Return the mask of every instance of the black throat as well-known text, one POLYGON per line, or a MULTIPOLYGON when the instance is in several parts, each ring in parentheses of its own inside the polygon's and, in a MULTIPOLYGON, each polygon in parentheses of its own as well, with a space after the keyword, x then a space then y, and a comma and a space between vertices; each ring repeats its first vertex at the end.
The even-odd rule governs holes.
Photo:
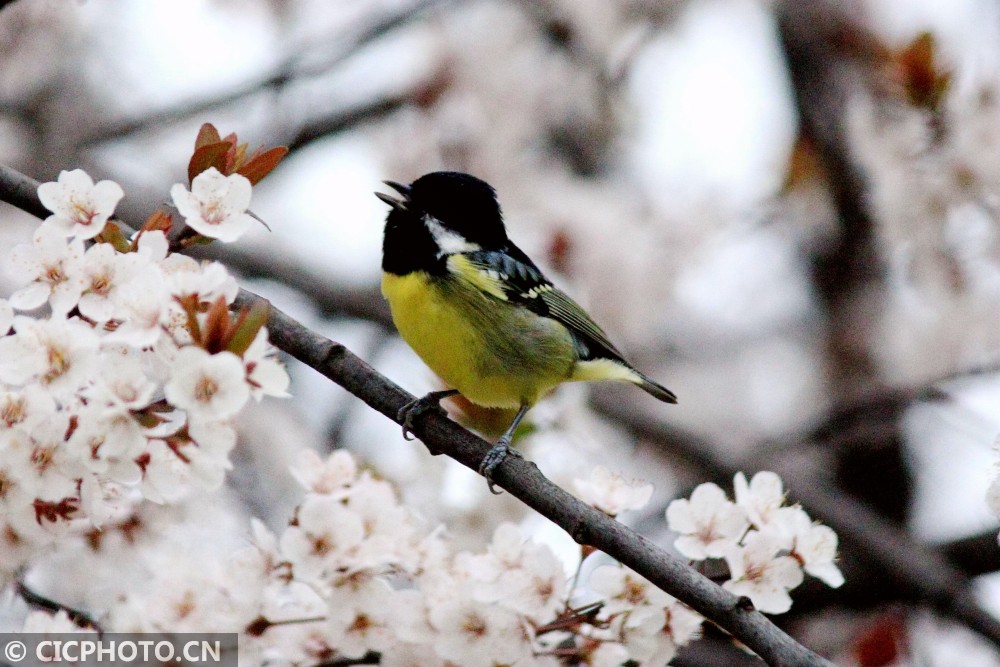
POLYGON ((438 257, 439 249, 429 230, 421 218, 411 212, 400 209, 394 209, 389 214, 386 221, 383 242, 382 267, 384 272, 401 276, 417 271, 421 271, 434 275, 444 275, 446 271, 444 259, 438 257))

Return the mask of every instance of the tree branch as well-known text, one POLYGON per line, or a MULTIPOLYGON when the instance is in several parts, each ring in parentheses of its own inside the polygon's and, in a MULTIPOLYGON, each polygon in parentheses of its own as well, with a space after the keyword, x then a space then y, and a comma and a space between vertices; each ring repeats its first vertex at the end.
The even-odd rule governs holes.
POLYGON ((17 594, 30 606, 54 613, 62 611, 66 613, 69 620, 79 627, 85 629, 89 628, 103 633, 100 625, 87 612, 64 605, 35 592, 19 579, 16 583, 17 594))
MULTIPOLYGON (((853 588, 886 587, 900 599, 926 601, 1000 647, 1000 622, 980 606, 976 600, 968 577, 934 547, 921 543, 896 524, 853 497, 831 487, 820 463, 802 451, 810 449, 810 442, 800 442, 798 448, 784 447, 763 456, 757 453, 745 460, 727 460, 715 453, 716 449, 697 435, 659 422, 619 401, 597 399, 595 409, 641 438, 661 446, 675 459, 678 455, 701 472, 721 476, 727 485, 737 471, 771 470, 778 473, 784 481, 791 497, 802 504, 812 516, 834 529, 841 540, 843 553, 854 553, 865 566, 866 577, 853 577, 853 588)), ((830 597, 844 594, 830 592, 830 597)))
MULTIPOLYGON (((745 607, 739 598, 711 582, 678 558, 622 524, 580 501, 544 477, 534 464, 522 458, 507 458, 494 474, 495 483, 565 530, 579 543, 593 546, 631 568, 668 593, 681 600, 744 643, 771 665, 830 665, 827 661, 797 643, 759 612, 745 607)), ((344 388, 374 409, 396 422, 398 411, 414 397, 384 377, 344 347, 309 330, 273 306, 267 324, 273 344, 344 388)), ((412 430, 434 455, 445 454, 475 471, 492 446, 442 415, 430 411, 417 422, 412 430)), ((262 299, 242 289, 234 305, 241 307, 250 306, 262 299)))
MULTIPOLYGON (((714 584, 680 559, 624 525, 578 500, 543 476, 535 464, 522 458, 510 457, 493 474, 494 481, 524 503, 561 527, 579 543, 595 547, 629 567, 730 633, 774 667, 834 667, 831 663, 798 643, 745 601, 714 584)), ((267 324, 273 344, 355 395, 371 407, 396 422, 399 409, 414 398, 344 347, 313 332, 273 306, 267 324)), ((445 454, 475 471, 492 446, 443 415, 431 412, 419 418, 412 430, 433 454, 445 454)), ((41 203, 24 194, 39 184, 11 169, 0 171, 0 201, 26 203, 31 210, 37 210, 41 203)), ((234 305, 242 308, 264 300, 242 289, 234 305)))
POLYGON ((272 280, 292 288, 307 296, 325 317, 342 316, 353 317, 375 323, 388 329, 392 327, 390 312, 377 287, 347 288, 286 256, 275 253, 263 254, 235 245, 210 244, 202 246, 194 246, 184 251, 186 255, 201 259, 212 259, 220 261, 240 275, 247 278, 272 280))

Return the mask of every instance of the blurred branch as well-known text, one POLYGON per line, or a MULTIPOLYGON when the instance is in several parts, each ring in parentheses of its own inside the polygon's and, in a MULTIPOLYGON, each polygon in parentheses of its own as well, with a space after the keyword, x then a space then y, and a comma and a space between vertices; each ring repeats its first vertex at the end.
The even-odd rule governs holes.
POLYGON ((290 151, 295 151, 312 142, 343 131, 365 122, 382 118, 407 105, 424 101, 428 91, 433 89, 437 82, 418 86, 401 94, 371 100, 336 112, 326 117, 317 119, 307 123, 297 130, 293 138, 286 143, 290 151))
POLYGON ((939 545, 938 548, 945 554, 948 559, 969 574, 973 576, 995 572, 1000 568, 1000 543, 998 543, 998 533, 1000 529, 994 527, 980 534, 963 538, 939 545))
POLYGON ((80 628, 96 630, 102 632, 101 626, 96 622, 92 616, 85 612, 59 603, 39 594, 27 586, 20 578, 15 584, 16 592, 29 606, 47 611, 52 613, 65 612, 70 621, 80 628))
MULTIPOLYGON (((536 465, 520 457, 509 457, 492 476, 497 484, 566 531, 578 543, 593 546, 631 568, 658 587, 682 601, 728 632, 774 666, 833 666, 829 662, 800 645, 742 598, 737 597, 698 573, 685 562, 614 519, 581 502, 543 476, 536 465)), ((271 305, 267 326, 273 344, 342 387, 388 418, 399 423, 397 416, 400 409, 414 398, 375 370, 343 346, 313 332, 271 305)), ((475 471, 492 446, 442 414, 431 412, 421 417, 411 430, 433 454, 445 454, 475 471)), ((16 199, 37 210, 37 203, 25 202, 23 196, 13 194, 37 188, 38 183, 14 170, 6 170, 7 180, 0 180, 0 202, 16 199)), ((242 289, 233 305, 239 309, 265 300, 242 289)))
POLYGON ((41 204, 37 194, 38 182, 5 165, 0 165, 0 199, 24 211, 41 219, 47 218, 51 213, 41 204))
POLYGON ((308 67, 301 66, 303 49, 297 49, 297 55, 287 59, 271 73, 243 84, 217 96, 146 114, 141 118, 100 129, 79 141, 78 147, 84 148, 108 141, 116 141, 141 132, 178 122, 206 112, 233 104, 263 91, 279 91, 292 82, 300 79, 318 76, 328 72, 374 41, 409 23, 441 5, 447 5, 457 0, 417 0, 411 4, 393 10, 346 39, 322 39, 323 45, 334 44, 334 48, 319 62, 308 67))
POLYGON ((776 8, 780 37, 795 93, 800 122, 800 132, 814 143, 827 173, 841 228, 837 239, 815 260, 813 277, 819 295, 829 310, 831 371, 840 376, 836 387, 838 393, 860 389, 876 380, 877 374, 865 346, 866 342, 854 329, 855 300, 860 290, 880 277, 882 269, 874 245, 874 223, 866 207, 866 185, 864 175, 852 159, 843 121, 848 100, 859 91, 865 76, 864 71, 835 48, 836 41, 847 41, 857 28, 842 17, 843 6, 827 0, 810 1, 782 0, 776 8))
POLYGON ((292 259, 277 253, 264 253, 234 245, 224 245, 216 243, 204 246, 194 246, 184 253, 196 258, 218 260, 240 275, 247 278, 270 280, 295 289, 307 297, 325 317, 354 317, 372 322, 388 328, 392 326, 388 307, 378 288, 374 286, 353 288, 345 287, 292 259))

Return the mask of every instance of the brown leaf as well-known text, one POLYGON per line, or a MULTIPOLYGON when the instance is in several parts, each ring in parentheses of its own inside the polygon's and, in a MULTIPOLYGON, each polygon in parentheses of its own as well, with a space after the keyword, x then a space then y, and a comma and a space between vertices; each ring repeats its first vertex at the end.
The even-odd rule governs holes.
POLYGON ((230 327, 230 316, 227 304, 224 297, 220 296, 211 306, 207 314, 204 325, 202 347, 213 354, 226 348, 226 340, 230 327))
POLYGON ((222 141, 198 147, 193 154, 189 163, 188 170, 189 183, 193 181, 196 176, 210 168, 214 167, 224 174, 226 173, 225 168, 225 156, 232 146, 228 142, 222 141))
POLYGON ((167 234, 172 226, 172 215, 162 209, 158 209, 148 217, 140 229, 140 231, 161 231, 167 234))
POLYGON ((198 133, 195 144, 195 150, 203 146, 220 142, 221 138, 216 128, 210 123, 204 123, 201 127, 198 133))
POLYGON ((951 72, 940 69, 940 64, 935 62, 936 45, 933 35, 924 31, 894 58, 898 73, 911 105, 933 111, 937 110, 950 82, 951 72))
POLYGON ((289 149, 283 146, 279 146, 260 153, 256 153, 241 167, 235 172, 245 176, 254 186, 258 183, 274 169, 288 153, 289 149))

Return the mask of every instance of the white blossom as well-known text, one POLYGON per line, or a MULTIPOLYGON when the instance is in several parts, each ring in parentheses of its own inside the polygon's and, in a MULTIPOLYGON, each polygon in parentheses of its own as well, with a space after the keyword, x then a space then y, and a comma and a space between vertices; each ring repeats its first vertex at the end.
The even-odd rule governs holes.
POLYGON ((156 383, 150 378, 140 356, 133 348, 104 345, 99 356, 102 372, 97 382, 85 390, 85 394, 88 399, 114 412, 133 410, 140 410, 150 404, 158 388, 156 383))
POLYGON ((12 328, 14 317, 14 312, 13 308, 7 299, 0 299, 0 336, 5 334, 12 328))
POLYGON ((353 456, 345 450, 336 450, 324 461, 313 449, 301 449, 298 454, 295 462, 290 469, 292 475, 305 490, 324 495, 333 494, 343 497, 354 482, 357 474, 357 468, 353 456))
POLYGON ((727 549, 742 537, 749 525, 745 510, 728 500, 721 488, 711 483, 703 483, 694 490, 690 499, 675 499, 667 508, 666 515, 670 529, 681 534, 675 542, 675 546, 683 555, 695 560, 722 557, 727 549))
POLYGON ((276 357, 276 350, 268 344, 268 333, 266 327, 262 327, 249 347, 243 354, 247 380, 250 386, 251 396, 256 400, 260 400, 266 395, 278 397, 287 397, 290 378, 284 366, 276 357))
POLYGON ((114 316, 121 320, 117 327, 106 336, 109 342, 122 343, 138 348, 151 347, 159 341, 162 331, 162 326, 170 309, 178 306, 172 300, 162 274, 156 265, 147 265, 140 271, 131 276, 129 281, 119 286, 113 295, 114 316))
POLYGON ((378 580, 369 580, 362 590, 346 599, 336 594, 335 589, 328 599, 329 604, 327 624, 339 653, 348 658, 358 658, 370 651, 380 651, 391 641, 390 624, 394 602, 394 592, 385 582, 378 580))
POLYGON ((624 511, 640 509, 648 503, 653 493, 652 484, 637 480, 628 481, 618 473, 611 473, 606 467, 598 466, 592 472, 589 480, 574 479, 573 483, 580 500, 611 516, 616 516, 624 511))
POLYGON ((97 364, 98 336, 90 326, 75 317, 67 320, 59 318, 39 320, 19 315, 14 322, 15 334, 0 338, 0 380, 19 386, 30 381, 36 381, 60 401, 69 400, 76 391, 90 381, 97 364))
POLYGON ((285 558, 294 564, 296 576, 306 581, 321 583, 335 579, 340 569, 348 566, 355 551, 364 538, 365 530, 361 517, 355 512, 348 509, 335 497, 314 495, 306 498, 296 513, 297 524, 286 529, 279 538, 281 551, 285 558))
POLYGON ((603 565, 595 569, 591 574, 588 582, 591 589, 601 596, 604 604, 602 614, 611 615, 627 611, 639 606, 663 607, 670 603, 673 598, 655 586, 645 578, 628 568, 617 565, 603 565))
POLYGON ((486 559, 493 563, 476 562, 474 576, 481 581, 474 592, 476 598, 485 602, 496 602, 515 611, 536 622, 543 622, 565 605, 567 592, 567 576, 562 564, 548 546, 526 541, 520 531, 511 524, 502 524, 495 532, 486 559))
MULTIPOLYGON (((79 300, 79 309, 84 316, 98 323, 103 323, 115 317, 122 319, 118 312, 118 293, 129 284, 144 267, 135 253, 121 254, 109 243, 98 243, 89 248, 84 255, 81 264, 83 283, 83 293, 79 300)), ((146 264, 153 270, 152 265, 146 264)))
POLYGON ((739 471, 734 478, 734 489, 736 504, 745 510, 750 521, 760 529, 774 521, 776 512, 784 505, 785 496, 781 479, 777 474, 767 471, 759 471, 748 483, 745 474, 739 471))
POLYGON ((212 167, 194 177, 190 192, 181 184, 175 184, 171 189, 171 196, 175 205, 187 224, 201 234, 225 242, 235 241, 244 234, 253 222, 253 218, 246 212, 249 206, 252 188, 250 181, 240 174, 223 175, 216 168, 212 167))
POLYGON ((62 171, 56 182, 43 183, 38 188, 38 195, 42 205, 54 213, 43 224, 43 228, 50 228, 65 236, 73 236, 84 240, 93 238, 100 233, 124 194, 122 189, 117 183, 107 180, 94 183, 90 176, 80 169, 69 171, 62 171))
POLYGON ((781 544, 780 538, 766 532, 752 531, 745 537, 743 545, 732 545, 726 550, 725 559, 730 571, 731 579, 722 585, 734 594, 749 597, 757 609, 765 613, 780 614, 789 610, 792 602, 788 592, 803 582, 803 574, 798 562, 790 556, 779 555, 781 544))
POLYGON ((245 379, 245 370, 241 359, 230 351, 212 354, 197 346, 187 346, 178 351, 170 379, 164 387, 164 391, 171 404, 193 415, 210 419, 224 419, 234 416, 246 403, 251 393, 245 379))
POLYGON ((21 389, 7 388, 0 391, 0 431, 17 428, 29 433, 34 426, 50 418, 55 414, 56 408, 55 402, 50 393, 36 384, 30 384, 21 389))
POLYGON ((429 619, 437 634, 433 641, 434 648, 441 657, 465 667, 492 667, 497 664, 511 664, 531 654, 531 646, 523 627, 516 614, 499 606, 480 603, 454 595, 452 600, 432 607, 429 612, 429 619))
POLYGON ((838 538, 835 532, 827 526, 815 524, 801 508, 791 508, 792 540, 791 556, 800 562, 805 572, 821 580, 830 587, 837 588, 844 583, 843 575, 835 563, 837 554, 838 538))
POLYGON ((15 310, 32 310, 48 302, 55 316, 66 316, 77 304, 84 289, 84 281, 81 265, 84 252, 82 243, 79 239, 67 240, 65 236, 51 228, 41 227, 33 234, 32 243, 18 245, 11 251, 8 262, 9 271, 16 280, 26 285, 10 295, 9 303, 15 310))

